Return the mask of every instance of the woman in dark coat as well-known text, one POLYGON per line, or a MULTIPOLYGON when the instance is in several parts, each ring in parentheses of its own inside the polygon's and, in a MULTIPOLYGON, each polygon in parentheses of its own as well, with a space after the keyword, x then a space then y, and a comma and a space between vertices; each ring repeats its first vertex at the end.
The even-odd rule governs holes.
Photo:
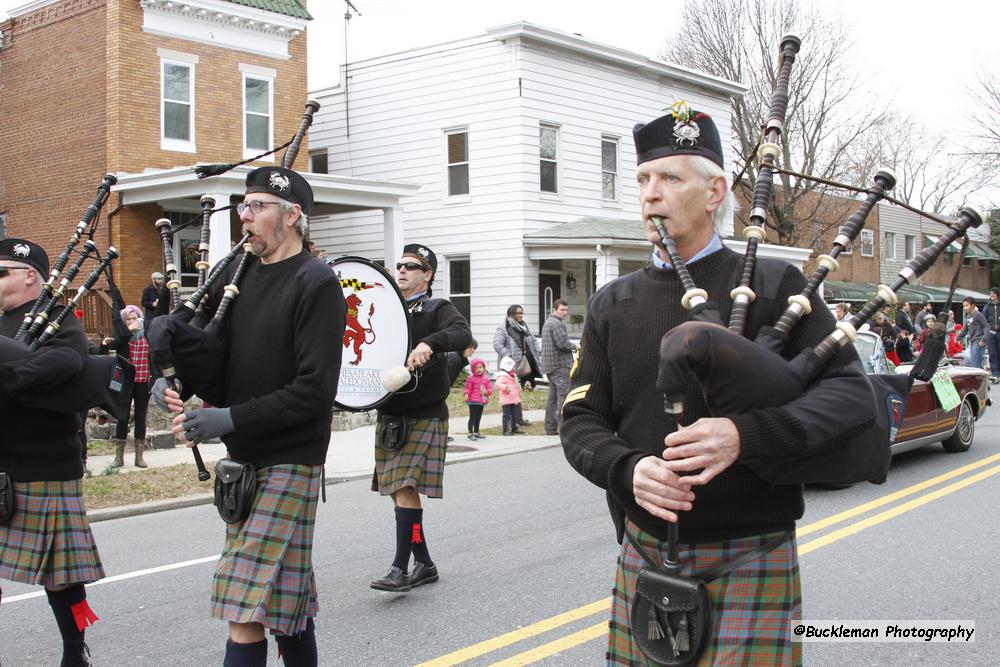
MULTIPOLYGON (((493 345, 498 361, 507 355, 517 364, 526 356, 530 370, 528 374, 524 375, 518 374, 524 388, 530 391, 533 390, 536 380, 542 376, 539 364, 541 352, 537 341, 524 321, 524 311, 521 305, 515 304, 508 307, 504 323, 497 327, 494 337, 493 345)), ((520 406, 518 406, 517 420, 519 425, 525 425, 529 423, 524 417, 520 406)))

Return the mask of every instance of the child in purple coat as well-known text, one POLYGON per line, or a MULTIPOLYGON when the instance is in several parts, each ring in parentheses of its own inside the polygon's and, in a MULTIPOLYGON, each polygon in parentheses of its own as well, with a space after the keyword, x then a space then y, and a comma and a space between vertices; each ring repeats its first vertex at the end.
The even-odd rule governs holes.
POLYGON ((464 398, 469 407, 468 440, 476 440, 486 438, 479 433, 481 419, 484 409, 492 394, 492 385, 490 379, 486 373, 486 363, 480 358, 473 358, 470 362, 471 371, 467 377, 464 388, 464 398))

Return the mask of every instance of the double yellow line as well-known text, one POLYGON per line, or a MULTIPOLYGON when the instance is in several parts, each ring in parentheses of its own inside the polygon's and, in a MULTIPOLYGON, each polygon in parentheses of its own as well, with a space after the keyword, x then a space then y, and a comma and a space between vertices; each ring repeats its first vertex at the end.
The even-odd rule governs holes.
MULTIPOLYGON (((799 528, 796 533, 798 539, 896 502, 981 468, 986 469, 957 481, 806 542, 798 544, 798 554, 801 556, 882 523, 983 480, 1000 473, 1000 465, 987 468, 993 464, 1000 464, 1000 453, 983 459, 799 528)), ((611 598, 605 598, 537 622, 533 624, 464 648, 416 666, 421 667, 443 667, 462 663, 599 613, 606 617, 611 603, 611 598)), ((603 636, 607 633, 607 617, 601 622, 498 662, 494 666, 512 667, 532 664, 552 655, 603 636)))

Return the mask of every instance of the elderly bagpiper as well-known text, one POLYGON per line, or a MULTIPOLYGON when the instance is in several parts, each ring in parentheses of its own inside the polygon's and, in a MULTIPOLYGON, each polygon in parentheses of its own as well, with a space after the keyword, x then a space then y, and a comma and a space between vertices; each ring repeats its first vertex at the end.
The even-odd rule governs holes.
MULTIPOLYGON (((318 495, 331 432, 330 425, 340 369, 345 320, 345 302, 337 276, 303 246, 314 193, 302 175, 284 167, 262 167, 247 174, 245 200, 236 206, 252 251, 239 286, 240 297, 230 303, 224 338, 226 358, 220 379, 222 395, 218 406, 184 411, 181 397, 160 379, 154 387, 153 397, 175 413, 173 432, 191 444, 221 436, 231 460, 256 469, 256 490, 247 518, 227 526, 226 544, 216 571, 212 592, 212 616, 230 622, 225 666, 266 665, 268 648, 265 631, 274 634, 285 666, 315 666, 318 661, 314 624, 318 606, 311 555, 318 495)), ((206 316, 213 316, 223 297, 222 284, 215 284, 205 304, 206 316)), ((228 267, 224 282, 231 283, 235 268, 228 267)))
MULTIPOLYGON (((49 272, 49 261, 44 249, 29 240, 10 238, 0 241, 0 371, 0 416, 4 432, 0 450, 0 578, 44 587, 63 642, 61 666, 91 665, 84 629, 98 619, 88 605, 85 584, 104 578, 104 571, 85 512, 81 482, 84 472, 84 454, 81 443, 81 414, 62 410, 58 404, 44 409, 20 402, 17 394, 51 387, 80 369, 87 354, 87 340, 80 323, 72 314, 64 319, 58 333, 46 343, 46 353, 27 360, 28 347, 13 338, 39 295, 49 272)), ((52 314, 55 318, 63 306, 56 306, 52 314)))
POLYGON ((436 254, 424 244, 415 243, 404 246, 397 268, 396 282, 407 303, 414 346, 405 364, 416 376, 379 408, 372 490, 392 497, 394 503, 396 534, 396 553, 388 574, 370 583, 373 589, 397 593, 438 581, 439 575, 428 549, 420 493, 434 499, 443 497, 443 475, 448 433, 448 415, 447 400, 450 388, 446 353, 465 349, 472 339, 467 321, 450 301, 432 298, 432 286, 438 265, 436 254), (414 558, 413 571, 407 572, 411 552, 414 558))

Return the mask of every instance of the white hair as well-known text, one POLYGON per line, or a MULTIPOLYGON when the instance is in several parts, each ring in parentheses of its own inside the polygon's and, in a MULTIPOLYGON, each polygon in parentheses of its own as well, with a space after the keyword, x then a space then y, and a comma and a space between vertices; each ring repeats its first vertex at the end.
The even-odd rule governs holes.
POLYGON ((705 179, 707 185, 712 178, 722 178, 725 185, 725 194, 720 206, 713 212, 713 224, 715 231, 721 235, 724 229, 732 228, 736 206, 734 196, 730 188, 729 181, 724 170, 717 164, 704 156, 692 156, 693 160, 691 162, 697 173, 705 179))
MULTIPOLYGON (((298 220, 296 222, 296 229, 301 237, 305 237, 308 232, 308 216, 300 208, 298 220)), ((279 199, 279 204, 280 208, 283 213, 293 211, 295 204, 283 199, 279 199)))

